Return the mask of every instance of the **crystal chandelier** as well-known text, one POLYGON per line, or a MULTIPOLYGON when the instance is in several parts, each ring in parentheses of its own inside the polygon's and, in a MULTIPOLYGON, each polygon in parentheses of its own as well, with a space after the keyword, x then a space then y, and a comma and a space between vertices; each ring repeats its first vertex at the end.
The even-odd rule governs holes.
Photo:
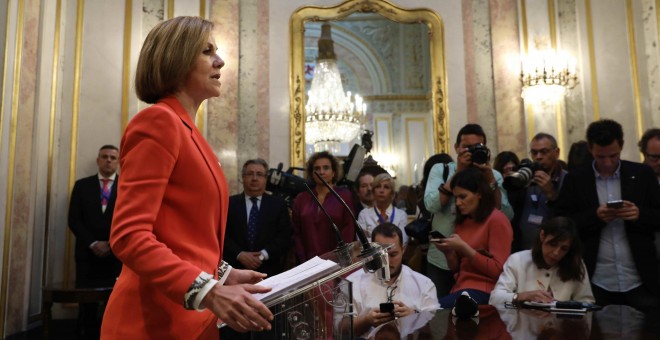
POLYGON ((318 55, 311 85, 305 107, 306 113, 305 138, 306 142, 314 145, 315 152, 327 150, 334 152, 339 151, 339 143, 351 141, 357 137, 362 125, 366 110, 366 105, 358 94, 352 95, 350 91, 344 92, 340 74, 337 66, 331 34, 331 26, 327 23, 322 25, 322 32, 318 42, 318 55))
POLYGON ((551 50, 533 52, 525 58, 522 65, 521 79, 523 87, 522 96, 526 101, 528 100, 533 102, 546 101, 557 102, 565 93, 567 89, 572 89, 577 83, 577 77, 575 69, 576 63, 574 59, 570 57, 565 52, 557 53, 551 50))

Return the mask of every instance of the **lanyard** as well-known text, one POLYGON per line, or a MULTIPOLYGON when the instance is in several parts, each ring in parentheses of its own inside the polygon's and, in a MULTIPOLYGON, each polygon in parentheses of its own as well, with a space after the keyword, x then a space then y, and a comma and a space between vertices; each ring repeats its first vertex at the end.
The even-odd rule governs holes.
MULTIPOLYGON (((385 219, 384 221, 381 215, 375 206, 374 205, 374 210, 376 214, 380 223, 386 223, 385 219)), ((389 223, 393 223, 393 221, 395 214, 396 209, 393 206, 392 212, 389 223)))

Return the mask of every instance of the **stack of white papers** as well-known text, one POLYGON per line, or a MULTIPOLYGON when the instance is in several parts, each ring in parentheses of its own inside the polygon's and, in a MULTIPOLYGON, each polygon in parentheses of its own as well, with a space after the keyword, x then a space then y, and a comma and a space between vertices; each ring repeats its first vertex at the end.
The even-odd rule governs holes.
POLYGON ((321 259, 317 256, 302 264, 287 271, 268 278, 258 283, 258 285, 272 288, 271 292, 252 294, 259 301, 266 302, 301 287, 314 281, 322 278, 326 275, 342 268, 335 261, 321 259))

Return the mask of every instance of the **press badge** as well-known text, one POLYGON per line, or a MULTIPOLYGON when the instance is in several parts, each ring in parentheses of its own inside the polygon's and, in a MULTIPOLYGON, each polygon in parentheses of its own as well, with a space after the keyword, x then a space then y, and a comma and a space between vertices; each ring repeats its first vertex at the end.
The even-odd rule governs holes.
POLYGON ((530 214, 528 218, 528 222, 532 224, 539 225, 541 224, 543 220, 543 216, 536 215, 534 214, 530 214))

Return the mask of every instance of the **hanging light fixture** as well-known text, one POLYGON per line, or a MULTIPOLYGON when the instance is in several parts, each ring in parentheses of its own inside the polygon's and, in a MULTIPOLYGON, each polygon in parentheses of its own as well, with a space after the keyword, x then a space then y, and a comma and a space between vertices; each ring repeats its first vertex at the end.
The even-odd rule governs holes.
POLYGON ((360 132, 366 111, 366 105, 358 94, 353 95, 350 91, 344 92, 340 74, 338 70, 331 33, 331 26, 327 23, 322 25, 322 32, 318 42, 318 55, 311 85, 305 107, 306 113, 305 138, 306 142, 314 145, 315 152, 327 150, 336 153, 339 149, 339 143, 348 142, 356 138, 360 132))
POLYGON ((522 97, 527 101, 535 102, 544 101, 556 102, 562 98, 567 89, 571 89, 577 84, 576 65, 576 61, 566 53, 562 52, 558 53, 553 50, 546 50, 530 53, 523 61, 521 75, 521 81, 523 86, 522 97))

